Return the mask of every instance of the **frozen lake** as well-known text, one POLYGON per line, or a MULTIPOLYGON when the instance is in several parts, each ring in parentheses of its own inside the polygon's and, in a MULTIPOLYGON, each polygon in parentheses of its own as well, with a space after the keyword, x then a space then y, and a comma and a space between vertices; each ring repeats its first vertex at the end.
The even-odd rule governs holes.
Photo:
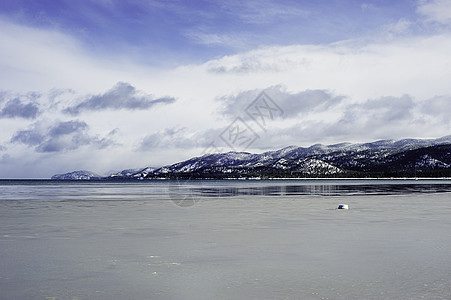
POLYGON ((41 181, 0 181, 0 299, 451 299, 451 180, 275 180, 271 181, 215 181, 63 182, 41 181), (349 204, 350 210, 336 210, 337 205, 349 204))

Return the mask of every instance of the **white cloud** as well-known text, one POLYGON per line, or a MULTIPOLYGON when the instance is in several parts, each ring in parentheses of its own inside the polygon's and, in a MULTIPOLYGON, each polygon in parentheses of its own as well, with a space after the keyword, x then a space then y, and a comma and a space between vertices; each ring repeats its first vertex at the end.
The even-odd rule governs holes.
MULTIPOLYGON (((261 90, 253 90, 242 92, 237 95, 228 95, 217 99, 222 103, 221 112, 232 119, 232 120, 241 115, 247 119, 248 117, 244 112, 251 107, 253 103, 250 100, 256 99, 261 92, 265 92, 273 103, 279 107, 275 107, 281 110, 281 119, 294 118, 307 115, 314 112, 332 110, 343 100, 343 97, 333 95, 325 90, 307 90, 296 93, 291 93, 286 91, 283 86, 274 86, 261 90)), ((276 110, 268 104, 267 111, 268 109, 276 110)), ((264 107, 259 109, 266 109, 264 107)))
POLYGON ((113 57, 103 54, 90 53, 74 38, 54 30, 37 29, 14 24, 0 17, 0 66, 1 70, 0 75, 1 88, 17 91, 44 90, 68 88, 84 92, 96 92, 100 89, 106 89, 117 82, 127 80, 133 72, 140 73, 140 68, 126 57, 113 57))
POLYGON ((383 26, 382 31, 388 38, 395 38, 403 35, 407 33, 412 26, 413 24, 412 22, 406 19, 401 19, 397 21, 397 22, 383 26))
POLYGON ((249 88, 264 88, 270 85, 285 84, 289 90, 299 91, 311 89, 331 90, 343 95, 350 96, 356 101, 360 101, 370 98, 408 93, 414 96, 423 97, 431 97, 430 93, 444 94, 451 93, 448 79, 451 78, 451 68, 443 67, 451 64, 451 35, 446 33, 438 35, 426 37, 408 37, 387 41, 364 43, 360 41, 348 41, 335 44, 319 46, 294 46, 265 48, 238 55, 226 57, 206 63, 206 69, 218 74, 228 74, 227 80, 233 86, 241 86, 246 82, 249 88))
POLYGON ((257 151, 279 148, 292 144, 306 146, 317 143, 330 144, 345 142, 368 142, 380 139, 425 138, 435 138, 447 135, 451 132, 451 121, 447 115, 447 109, 451 102, 449 97, 444 101, 445 97, 439 97, 425 101, 414 99, 408 95, 397 97, 385 97, 374 99, 370 99, 362 103, 343 105, 333 110, 334 117, 324 118, 300 118, 292 125, 287 123, 282 127, 276 127, 280 124, 272 124, 267 132, 261 134, 259 139, 252 146, 257 151), (425 114, 425 106, 430 109, 425 114), (439 112, 435 106, 439 106, 439 112))
POLYGON ((378 8, 373 4, 371 3, 362 3, 361 6, 360 5, 362 11, 365 12, 375 10, 378 8))
POLYGON ((188 132, 186 128, 165 128, 165 129, 148 135, 144 137, 139 147, 139 151, 155 151, 155 149, 159 149, 159 151, 164 151, 169 148, 176 148, 183 149, 197 147, 199 144, 194 134, 189 132, 188 132))
MULTIPOLYGON (((369 141, 380 138, 437 137, 450 134, 451 126, 448 113, 451 102, 451 36, 448 32, 426 36, 405 35, 410 29, 411 21, 403 20, 384 29, 393 33, 393 38, 359 39, 324 45, 300 45, 267 47, 220 58, 203 63, 162 70, 141 66, 126 58, 102 57, 86 51, 73 39, 56 31, 32 29, 0 20, 0 91, 0 107, 9 116, 23 116, 18 118, 0 118, 1 177, 29 174, 36 177, 49 177, 53 174, 78 169, 88 169, 101 173, 115 169, 164 165, 199 155, 212 142, 221 141, 219 136, 234 118, 245 116, 244 109, 253 101, 259 91, 266 90, 285 113, 284 117, 270 123, 266 131, 254 127, 260 137, 249 151, 269 150, 295 144, 305 146, 316 143, 331 143, 345 141, 369 141), (86 98, 88 94, 105 96, 116 82, 128 82, 132 98, 152 101, 148 94, 167 95, 178 100, 169 105, 158 105, 149 109, 126 109, 90 110, 86 108, 97 108, 98 104, 86 98), (77 123, 71 123, 72 116, 61 112, 68 107, 75 107, 84 102, 86 112, 77 115, 77 123), (25 114, 29 102, 39 108, 39 114, 25 114), (78 129, 64 134, 56 134, 71 124, 78 129), (41 97, 32 99, 22 96, 33 90, 41 97), (9 102, 18 96, 21 102, 9 102), (135 87, 142 97, 136 97, 135 87), (33 124, 43 124, 36 129, 33 124)), ((114 97, 113 104, 109 102, 101 107, 126 108, 141 107, 136 103, 114 97)), ((229 151, 224 144, 216 144, 229 151)))
POLYGON ((210 46, 223 46, 233 48, 241 48, 245 43, 242 36, 239 37, 235 35, 231 36, 226 34, 212 33, 205 32, 201 30, 189 30, 185 32, 185 36, 192 40, 198 44, 210 46))
POLYGON ((430 21, 438 22, 442 24, 451 24, 451 0, 421 0, 417 9, 418 13, 423 15, 430 21))
POLYGON ((37 153, 54 153, 72 151, 76 150, 84 146, 90 145, 92 150, 102 149, 115 144, 115 142, 111 138, 114 134, 114 130, 104 138, 100 138, 96 136, 92 136, 88 133, 89 127, 87 123, 77 120, 71 120, 69 121, 57 121, 53 124, 49 125, 44 122, 38 122, 31 125, 29 129, 24 129, 16 131, 11 139, 11 142, 25 145, 28 147, 32 147, 37 153))
POLYGON ((2 93, 0 96, 0 118, 13 118, 34 119, 40 114, 38 101, 39 95, 35 93, 29 93, 25 95, 14 95, 14 96, 9 93, 2 93), (6 102, 2 108, 1 106, 2 102, 6 102))
POLYGON ((98 95, 88 97, 74 106, 69 106, 63 111, 73 115, 77 115, 84 111, 98 111, 110 109, 145 110, 159 104, 169 104, 175 102, 175 99, 171 97, 164 97, 156 99, 150 95, 141 93, 128 83, 123 82, 119 82, 105 93, 98 95))
POLYGON ((248 1, 241 1, 227 1, 222 4, 224 10, 227 11, 229 10, 238 15, 244 23, 255 24, 265 24, 277 22, 291 18, 304 18, 309 15, 309 11, 297 7, 292 5, 283 4, 278 2, 264 0, 254 1, 256 0, 248 1))

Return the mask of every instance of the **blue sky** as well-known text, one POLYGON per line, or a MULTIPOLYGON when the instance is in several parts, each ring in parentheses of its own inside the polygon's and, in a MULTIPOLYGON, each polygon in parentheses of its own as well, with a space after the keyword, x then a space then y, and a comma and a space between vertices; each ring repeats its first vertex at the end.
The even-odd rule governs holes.
POLYGON ((2 1, 0 8, 1 14, 12 22, 35 28, 58 30, 79 40, 89 51, 119 54, 129 52, 143 64, 158 64, 162 62, 166 64, 200 62, 217 57, 268 45, 284 45, 329 43, 374 33, 375 29, 387 24, 394 23, 403 18, 415 18, 415 6, 413 1, 381 1, 365 2, 340 0, 316 1, 134 1, 2 1))
POLYGON ((450 134, 450 121, 447 113, 451 107, 451 0, 361 1, 332 0, 328 1, 117 1, 113 0, 83 1, 0 1, 0 178, 44 178, 60 172, 83 169, 104 173, 108 171, 168 164, 212 151, 242 151, 261 152, 291 145, 308 146, 315 143, 364 142, 380 139, 417 138, 435 138, 450 134), (278 107, 262 127, 249 113, 263 90, 269 98, 268 103, 278 107), (234 144, 224 139, 228 130, 237 123, 255 134, 252 144, 234 144))

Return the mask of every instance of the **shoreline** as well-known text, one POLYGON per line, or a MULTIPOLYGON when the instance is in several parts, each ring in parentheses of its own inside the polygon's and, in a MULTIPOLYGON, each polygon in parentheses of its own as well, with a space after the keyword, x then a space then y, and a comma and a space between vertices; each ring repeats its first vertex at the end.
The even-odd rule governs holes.
POLYGON ((302 177, 270 178, 259 178, 252 177, 248 178, 146 178, 142 179, 132 178, 106 178, 84 179, 61 179, 39 178, 0 178, 0 182, 4 182, 11 181, 15 182, 24 181, 69 182, 135 182, 158 181, 290 181, 288 180, 297 181, 440 181, 447 181, 451 180, 451 177, 364 177, 360 178, 354 177, 346 177, 329 178, 316 177, 308 178, 302 177))

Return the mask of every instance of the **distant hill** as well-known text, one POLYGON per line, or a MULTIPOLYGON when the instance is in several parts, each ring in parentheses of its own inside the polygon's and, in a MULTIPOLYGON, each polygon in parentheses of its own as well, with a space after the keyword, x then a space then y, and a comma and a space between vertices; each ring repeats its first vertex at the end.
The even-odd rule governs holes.
MULTIPOLYGON (((397 141, 391 140, 383 140, 370 143, 358 144, 344 143, 332 145, 324 145, 318 144, 306 148, 293 146, 260 154, 255 154, 244 152, 231 152, 206 155, 189 159, 185 161, 159 168, 146 168, 135 170, 125 170, 102 179, 142 179, 163 178, 170 179, 183 178, 190 179, 261 178, 328 178, 351 177, 451 177, 451 135, 437 139, 406 139, 397 141)), ((93 172, 79 171, 87 173, 79 173, 75 172, 53 176, 52 179, 99 179, 93 172)))
POLYGON ((74 171, 69 173, 52 175, 51 179, 54 180, 85 180, 98 179, 102 179, 103 177, 93 172, 82 170, 78 171, 74 171))

